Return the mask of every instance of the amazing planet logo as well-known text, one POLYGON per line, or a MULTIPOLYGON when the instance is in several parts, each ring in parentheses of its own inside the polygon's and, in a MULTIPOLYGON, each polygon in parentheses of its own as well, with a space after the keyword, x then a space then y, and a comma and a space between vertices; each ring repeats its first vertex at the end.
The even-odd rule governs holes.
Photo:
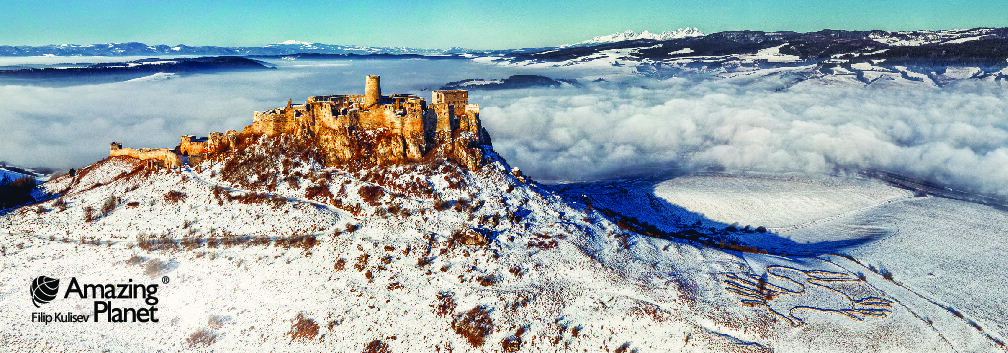
POLYGON ((55 299, 58 293, 59 279, 47 277, 48 276, 39 276, 33 280, 30 288, 34 305, 39 308, 41 304, 45 304, 55 299))

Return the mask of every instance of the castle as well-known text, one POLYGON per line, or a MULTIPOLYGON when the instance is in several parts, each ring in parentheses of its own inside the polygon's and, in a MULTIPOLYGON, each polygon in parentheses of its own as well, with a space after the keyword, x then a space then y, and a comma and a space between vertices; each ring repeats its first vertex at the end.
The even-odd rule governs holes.
POLYGON ((172 168, 180 167, 193 156, 224 152, 237 147, 242 136, 293 134, 314 142, 324 152, 327 166, 356 162, 371 165, 383 165, 417 161, 430 156, 452 159, 471 169, 478 168, 482 160, 481 145, 489 145, 489 137, 481 127, 478 104, 468 104, 468 92, 464 90, 434 91, 431 103, 413 94, 382 95, 379 76, 366 76, 364 94, 312 96, 303 104, 294 104, 289 100, 285 107, 262 112, 255 112, 252 124, 244 128, 241 133, 232 130, 225 133, 211 132, 208 137, 182 136, 176 149, 139 149, 124 148, 113 141, 109 156, 129 156, 172 168))

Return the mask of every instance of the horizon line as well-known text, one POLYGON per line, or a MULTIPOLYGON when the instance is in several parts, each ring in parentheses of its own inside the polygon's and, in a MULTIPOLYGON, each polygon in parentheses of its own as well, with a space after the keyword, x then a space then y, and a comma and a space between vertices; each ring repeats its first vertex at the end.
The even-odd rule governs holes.
MULTIPOLYGON (((500 50, 550 47, 550 45, 544 46, 523 46, 503 48, 494 48, 478 49, 464 46, 444 47, 427 47, 411 46, 406 44, 398 45, 375 45, 340 43, 330 43, 314 41, 303 41, 291 39, 280 42, 257 44, 188 44, 184 43, 172 44, 163 43, 149 44, 145 41, 113 41, 82 44, 74 43, 55 43, 34 45, 28 44, 0 44, 0 46, 15 47, 86 46, 113 44, 124 44, 135 43, 149 46, 165 46, 174 47, 178 46, 199 47, 246 48, 259 48, 274 45, 286 45, 309 44, 332 45, 368 48, 402 48, 426 50, 448 50, 455 49, 478 50, 500 50)), ((736 29, 705 33, 704 36, 728 32, 757 32, 772 33, 789 32, 806 34, 827 31, 870 32, 878 31, 887 32, 919 32, 964 31, 982 29, 999 29, 1008 27, 984 26, 965 28, 929 29, 900 29, 896 30, 874 29, 850 29, 822 28, 817 30, 804 32, 793 30, 736 29)), ((691 28, 702 31, 700 27, 689 26, 670 30, 654 32, 648 29, 643 29, 639 31, 631 29, 593 36, 585 41, 598 37, 615 34, 630 32, 639 34, 645 32, 656 34, 691 28)), ((558 46, 576 43, 564 43, 551 46, 558 46)))

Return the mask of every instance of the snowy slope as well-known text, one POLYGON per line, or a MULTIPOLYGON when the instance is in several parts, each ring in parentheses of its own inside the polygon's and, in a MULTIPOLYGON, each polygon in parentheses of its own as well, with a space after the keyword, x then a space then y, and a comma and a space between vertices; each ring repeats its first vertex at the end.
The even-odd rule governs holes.
MULTIPOLYGON (((1005 280, 1008 264, 1004 259, 1005 249, 998 237, 1008 231, 1008 213, 988 206, 936 197, 915 197, 911 192, 862 178, 835 178, 732 176, 694 176, 662 180, 625 181, 612 193, 623 194, 619 199, 596 191, 613 189, 611 183, 599 188, 588 185, 566 186, 564 193, 583 193, 598 207, 610 207, 663 227, 677 227, 699 220, 705 225, 737 222, 756 224, 766 223, 777 225, 770 231, 780 238, 795 240, 794 246, 821 249, 818 255, 786 258, 756 254, 742 255, 755 274, 750 277, 731 275, 726 283, 742 300, 784 316, 811 303, 775 297, 790 296, 802 276, 811 276, 809 282, 818 284, 844 282, 843 276, 808 272, 808 268, 821 268, 833 272, 857 274, 871 297, 884 300, 863 303, 868 310, 902 307, 908 310, 911 321, 919 321, 940 337, 942 350, 971 351, 1002 351, 1007 330, 999 315, 1007 309, 999 284, 1005 280), (762 277, 776 293, 770 301, 753 297, 752 292, 762 277)), ((851 318, 860 321, 859 313, 851 311, 851 318)), ((760 238, 761 234, 752 232, 751 237, 760 238)))
MULTIPOLYGON (((942 336, 884 295, 858 281, 855 274, 835 265, 734 252, 680 240, 649 237, 626 230, 586 204, 568 201, 513 170, 490 150, 488 166, 472 172, 445 161, 371 169, 325 168, 290 140, 264 138, 242 152, 247 157, 221 156, 177 172, 152 169, 129 158, 110 158, 44 185, 59 198, 4 214, 0 222, 10 233, 1 237, 3 270, 0 284, 0 319, 7 328, 0 336, 0 344, 22 350, 52 346, 68 350, 230 350, 251 346, 284 351, 359 351, 367 347, 387 347, 392 351, 497 351, 616 350, 658 351, 787 350, 802 347, 828 351, 879 349, 890 351, 943 350, 942 336), (167 276, 160 290, 160 323, 143 324, 102 323, 45 325, 24 320, 34 309, 24 287, 39 274, 65 279, 74 276, 92 281, 157 281, 167 276), (775 298, 760 305, 739 295, 750 291, 750 278, 766 271, 774 272, 775 298), (85 221, 88 206, 100 211, 111 195, 116 197, 110 210, 85 221), (877 309, 866 315, 847 311, 867 305, 877 309), (258 160, 255 169, 234 161, 258 160)), ((89 306, 58 298, 43 309, 87 314, 89 306)), ((972 347, 987 347, 983 338, 972 347)))

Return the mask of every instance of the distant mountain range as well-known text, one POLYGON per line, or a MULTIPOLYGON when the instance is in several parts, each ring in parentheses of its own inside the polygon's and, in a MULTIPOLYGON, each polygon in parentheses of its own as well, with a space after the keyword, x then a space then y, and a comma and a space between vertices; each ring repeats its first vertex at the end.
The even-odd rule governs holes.
POLYGON ((854 46, 869 47, 873 45, 881 48, 946 44, 961 44, 973 41, 1008 38, 1008 28, 985 28, 933 31, 860 31, 826 30, 804 33, 785 31, 774 32, 752 31, 729 31, 706 34, 695 28, 688 27, 660 33, 627 31, 598 36, 581 42, 550 47, 490 50, 476 50, 457 47, 445 49, 428 49, 408 47, 382 47, 313 43, 292 40, 261 46, 192 46, 183 44, 175 45, 150 45, 136 42, 91 44, 58 44, 38 46, 24 46, 0 45, 0 56, 172 56, 179 55, 212 56, 230 55, 237 56, 268 56, 302 54, 354 54, 358 55, 385 54, 401 55, 405 54, 428 55, 523 53, 536 53, 558 49, 577 50, 583 48, 614 44, 627 44, 632 47, 642 43, 665 44, 670 41, 720 43, 742 50, 756 44, 790 41, 800 44, 810 42, 837 42, 829 48, 835 50, 850 49, 854 46))
POLYGON ((135 42, 79 45, 75 44, 66 44, 35 46, 20 46, 0 45, 0 56, 166 56, 185 55, 206 56, 210 55, 215 56, 229 55, 236 56, 263 55, 285 55, 303 53, 332 54, 407 54, 440 55, 462 53, 467 51, 459 48, 439 49, 425 49, 401 47, 375 47, 310 43, 290 40, 285 42, 257 47, 239 47, 170 45, 151 45, 135 42))
MULTIPOLYGON (((695 74, 724 77, 779 75, 786 76, 796 82, 819 78, 837 79, 865 85, 892 82, 941 86, 957 80, 974 79, 1008 82, 1008 28, 982 28, 934 31, 863 31, 825 30, 803 33, 788 31, 729 31, 705 34, 694 27, 659 33, 626 31, 596 37, 578 43, 549 47, 478 51, 461 48, 433 49, 351 46, 290 41, 258 47, 176 46, 129 43, 94 44, 90 45, 0 46, 0 56, 240 56, 250 58, 284 58, 294 59, 370 57, 468 59, 519 66, 560 67, 584 66, 624 68, 635 73, 659 78, 695 74)), ((55 72, 17 70, 6 72, 6 76, 26 77, 35 75, 52 76, 55 72)), ((494 81, 480 88, 487 89, 514 86, 494 81)), ((78 70, 107 73, 106 67, 89 67, 78 70)), ((159 72, 175 72, 173 68, 159 66, 159 72)), ((475 86, 478 80, 453 84, 475 86)), ((243 69, 250 63, 240 63, 243 69)))
POLYGON ((627 54, 627 59, 665 59, 681 57, 714 56, 753 54, 768 48, 779 47, 779 54, 796 56, 803 60, 860 57, 877 59, 885 57, 966 59, 987 61, 991 58, 1008 57, 1008 53, 1003 45, 1008 38, 1008 28, 978 28, 967 30, 888 32, 884 31, 858 31, 826 30, 805 33, 791 32, 736 31, 720 32, 707 35, 690 32, 674 34, 651 35, 645 31, 640 34, 628 32, 598 37, 582 43, 518 55, 518 59, 557 61, 583 57, 591 54, 614 49, 633 50, 627 54), (888 51, 896 52, 884 55, 888 51))

